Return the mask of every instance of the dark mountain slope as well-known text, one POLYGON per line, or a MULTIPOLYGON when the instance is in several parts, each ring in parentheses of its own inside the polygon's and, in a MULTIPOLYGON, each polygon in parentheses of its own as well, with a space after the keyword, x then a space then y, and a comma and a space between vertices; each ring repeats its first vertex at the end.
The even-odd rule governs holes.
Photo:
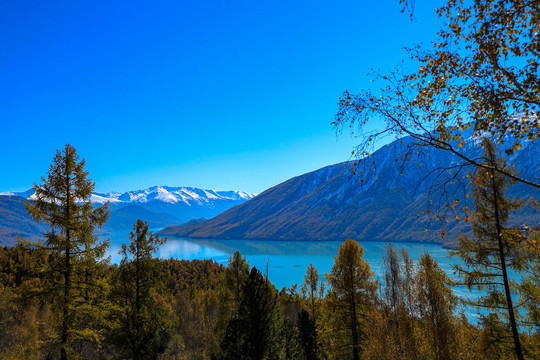
MULTIPOLYGON (((446 224, 447 236, 441 239, 442 224, 428 216, 417 217, 420 212, 428 207, 435 210, 440 199, 444 204, 446 195, 450 200, 458 199, 460 205, 465 203, 472 208, 472 201, 464 197, 464 189, 448 182, 444 192, 442 186, 437 184, 449 180, 443 177, 427 176, 434 170, 457 162, 453 155, 431 149, 418 162, 409 164, 402 174, 396 161, 402 149, 406 149, 407 141, 402 145, 394 143, 382 148, 361 163, 356 169, 367 174, 363 183, 361 177, 353 174, 351 161, 331 166, 291 179, 270 189, 241 205, 234 207, 211 219, 201 223, 167 228, 161 231, 161 235, 225 239, 308 240, 343 240, 348 237, 368 241, 407 241, 441 243, 452 246, 461 232, 470 232, 468 224, 452 220, 446 224)), ((525 142, 522 151, 511 159, 522 172, 523 176, 534 179, 537 169, 540 165, 540 147, 525 142)), ((524 208, 514 216, 513 222, 526 220, 538 223, 540 216, 530 208, 524 208)), ((538 191, 525 185, 517 185, 512 188, 511 194, 540 197, 538 191)), ((463 150, 472 156, 479 156, 478 140, 470 139, 463 150)), ((455 214, 446 214, 452 218, 455 214)))
MULTIPOLYGON (((151 228, 182 224, 192 219, 208 218, 214 216, 235 205, 240 204, 254 196, 249 193, 241 191, 222 191, 206 190, 190 187, 177 187, 155 186, 147 189, 131 191, 123 193, 114 192, 104 193, 93 193, 90 199, 96 207, 109 201, 110 214, 109 221, 100 229, 96 229, 95 234, 102 235, 110 231, 125 230, 130 230, 137 219, 145 220, 151 228)), ((41 237, 47 227, 36 223, 27 215, 23 203, 25 199, 32 199, 33 189, 23 192, 6 192, 0 193, 0 245, 13 246, 19 237, 34 241, 41 237)))
POLYGON ((0 245, 6 245, 10 246, 14 244, 18 236, 25 239, 34 241, 40 238, 45 231, 47 231, 47 226, 43 224, 39 224, 33 221, 27 213, 24 206, 24 198, 17 196, 0 196, 0 245))
POLYGON ((104 230, 113 231, 131 229, 138 219, 142 219, 147 222, 148 226, 151 228, 165 227, 171 224, 181 224, 182 221, 170 214, 164 213, 156 213, 138 205, 130 205, 110 212, 110 218, 104 226, 104 230))

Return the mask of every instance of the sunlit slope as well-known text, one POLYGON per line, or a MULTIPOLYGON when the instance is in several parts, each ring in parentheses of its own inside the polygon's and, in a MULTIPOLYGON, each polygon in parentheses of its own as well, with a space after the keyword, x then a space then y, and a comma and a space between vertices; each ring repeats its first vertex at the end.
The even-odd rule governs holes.
MULTIPOLYGON (((465 197, 466 188, 458 184, 458 180, 466 182, 461 176, 457 179, 451 179, 452 175, 442 170, 458 163, 457 157, 448 153, 432 149, 427 149, 419 159, 416 153, 412 154, 413 160, 400 169, 401 158, 407 150, 408 140, 395 142, 382 148, 356 166, 357 176, 353 172, 353 162, 346 162, 326 167, 291 179, 269 189, 243 204, 236 206, 205 222, 164 229, 161 234, 171 236, 183 236, 201 238, 232 239, 297 240, 342 240, 349 237, 359 240, 386 241, 407 241, 441 243, 452 246, 460 233, 471 231, 467 223, 455 220, 456 215, 460 217, 466 214, 458 209, 466 205, 473 209, 472 199, 465 197), (446 203, 452 205, 454 200, 458 200, 455 213, 446 209, 446 203), (437 213, 447 216, 448 222, 435 219, 437 213), (418 215, 428 207, 430 214, 418 215), (448 235, 440 237, 444 226, 448 235)), ((525 178, 534 179, 540 166, 540 146, 526 141, 519 153, 509 159, 525 178)), ((512 221, 538 224, 540 216, 529 207, 525 207, 515 214, 512 221)), ((539 198, 539 191, 529 186, 518 184, 511 189, 511 194, 539 198)), ((473 156, 480 156, 479 139, 469 139, 462 150, 473 156)))

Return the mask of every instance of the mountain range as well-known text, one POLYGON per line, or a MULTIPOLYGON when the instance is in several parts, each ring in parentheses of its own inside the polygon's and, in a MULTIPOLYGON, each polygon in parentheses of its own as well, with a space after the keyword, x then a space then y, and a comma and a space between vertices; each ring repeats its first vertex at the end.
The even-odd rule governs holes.
MULTIPOLYGON (((460 159, 453 154, 432 148, 413 154, 414 160, 403 164, 401 159, 411 148, 412 139, 404 138, 382 147, 373 154, 357 163, 347 162, 329 166, 288 180, 267 190, 241 205, 234 207, 207 221, 165 228, 160 235, 199 238, 273 240, 310 240, 333 240, 342 241, 348 238, 365 241, 391 241, 439 243, 449 247, 455 247, 459 234, 471 234, 470 224, 463 221, 455 221, 455 216, 461 218, 465 213, 462 206, 473 208, 472 198, 467 197, 467 183, 463 169, 457 178, 443 170, 460 163, 460 159), (452 205, 455 199, 458 205, 455 209, 446 208, 446 203, 452 205), (445 216, 445 220, 437 220, 437 215, 445 216)), ((524 141, 521 149, 508 159, 519 171, 522 177, 533 180, 539 176, 540 158, 540 144, 524 141)), ((537 226, 540 222, 540 214, 530 206, 524 206, 510 217, 510 223, 523 223, 537 226)), ((540 198, 540 191, 518 182, 509 191, 509 196, 540 198)), ((462 151, 472 158, 481 157, 480 139, 470 138, 465 141, 462 151)))
MULTIPOLYGON (((147 189, 124 192, 92 193, 90 200, 97 206, 108 202, 111 210, 109 220, 98 233, 131 229, 137 219, 142 219, 147 222, 150 228, 160 228, 171 225, 179 225, 193 219, 210 218, 232 207, 250 199, 255 195, 242 191, 225 191, 205 190, 192 187, 179 187, 155 186, 147 189)), ((42 224, 38 224, 29 217, 24 208, 24 201, 33 199, 34 190, 30 189, 24 192, 6 192, 0 193, 0 245, 11 245, 15 243, 18 236, 34 240, 39 238, 47 228, 42 224)))

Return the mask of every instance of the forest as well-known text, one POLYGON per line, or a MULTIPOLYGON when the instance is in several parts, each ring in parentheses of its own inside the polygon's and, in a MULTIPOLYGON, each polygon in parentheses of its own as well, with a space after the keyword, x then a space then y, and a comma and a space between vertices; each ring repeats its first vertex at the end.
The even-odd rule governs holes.
POLYGON ((398 250, 389 243, 384 253, 381 277, 376 277, 364 255, 364 250, 355 240, 347 239, 340 246, 331 271, 323 276, 311 265, 307 268, 304 282, 278 291, 260 269, 251 266, 238 251, 229 258, 227 267, 210 260, 159 259, 153 255, 167 240, 152 233, 144 221, 138 219, 120 252, 122 260, 114 265, 104 256, 108 243, 93 235, 93 231, 108 219, 108 205, 93 206, 88 198, 95 186, 74 148, 69 145, 58 151, 42 184, 34 186, 35 198, 25 204, 33 219, 50 224, 44 242, 32 243, 21 239, 15 247, 0 249, 0 355, 2 359, 363 359, 534 359, 540 358, 540 257, 539 234, 533 229, 504 226, 508 216, 521 202, 504 197, 510 181, 502 172, 496 173, 491 167, 511 172, 503 157, 489 140, 483 139, 484 156, 488 169, 479 168, 475 174, 470 174, 475 207, 470 219, 475 238, 461 237, 458 249, 451 252, 463 261, 454 267, 456 280, 445 273, 427 252, 415 263, 404 249, 398 250), (476 299, 459 299, 451 288, 457 285, 483 291, 476 299), (470 321, 464 311, 470 307, 483 309, 476 321, 470 321), (519 277, 509 277, 508 270, 518 273, 519 277))
MULTIPOLYGON (((464 221, 471 225, 473 236, 462 235, 451 255, 461 260, 448 275, 427 252, 414 260, 403 250, 388 243, 383 256, 381 273, 377 277, 364 256, 364 250, 354 239, 343 239, 330 272, 322 275, 310 264, 303 283, 279 290, 270 282, 266 270, 253 267, 236 251, 225 266, 209 260, 158 259, 154 254, 168 240, 151 232, 143 219, 138 219, 120 251, 121 259, 116 265, 105 256, 109 244, 93 233, 109 220, 108 204, 97 206, 89 200, 95 185, 73 145, 58 150, 46 174, 34 188, 35 195, 24 205, 32 219, 49 227, 41 242, 18 241, 17 246, 0 248, 0 359, 160 359, 378 359, 540 359, 540 233, 537 224, 507 225, 509 215, 529 200, 507 197, 507 190, 516 182, 528 185, 531 192, 540 189, 539 180, 522 178, 504 157, 518 151, 524 141, 536 141, 540 137, 538 59, 540 55, 540 8, 535 0, 474 0, 466 3, 450 0, 437 11, 446 24, 431 47, 409 48, 410 57, 421 65, 410 74, 400 70, 386 74, 374 74, 384 85, 379 92, 369 89, 353 94, 346 91, 340 99, 334 125, 357 132, 363 140, 353 152, 360 160, 371 154, 377 141, 389 135, 399 139, 407 135, 414 142, 400 153, 396 165, 405 172, 407 166, 421 166, 422 150, 428 147, 451 153, 460 161, 440 171, 443 199, 434 215, 442 221, 464 221), (456 215, 456 201, 443 190, 448 183, 461 185, 474 204, 460 216, 456 215), (482 155, 466 158, 461 150, 468 136, 476 137, 482 155), (472 291, 469 297, 459 298, 452 289, 459 287, 472 291), (373 131, 369 128, 375 120, 386 127, 373 131)), ((414 1, 399 1, 414 17, 414 1)), ((362 177, 377 167, 354 170, 362 177)), ((530 205, 540 210, 539 204, 529 201, 530 205)))

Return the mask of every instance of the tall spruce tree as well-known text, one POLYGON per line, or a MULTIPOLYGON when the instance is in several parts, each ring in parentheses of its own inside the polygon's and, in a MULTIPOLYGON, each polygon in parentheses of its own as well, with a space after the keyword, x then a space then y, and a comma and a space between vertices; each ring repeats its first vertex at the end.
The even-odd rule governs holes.
POLYGON ((57 152, 50 167, 46 178, 41 178, 42 184, 33 186, 35 193, 31 201, 26 203, 26 208, 31 217, 38 222, 49 223, 49 231, 44 234, 45 242, 33 245, 40 250, 51 254, 42 274, 47 279, 44 294, 53 299, 58 325, 58 345, 61 360, 74 357, 73 342, 80 340, 100 341, 100 332, 92 328, 93 320, 104 315, 97 313, 100 311, 99 300, 95 297, 103 293, 103 288, 94 275, 108 245, 108 241, 99 242, 94 235, 94 228, 102 226, 108 219, 108 204, 97 207, 92 206, 90 198, 95 185, 88 177, 88 172, 84 170, 85 163, 84 159, 79 161, 75 148, 66 144, 64 149, 57 152))
POLYGON ((349 353, 340 357, 352 355, 353 360, 360 360, 361 341, 364 337, 366 313, 373 302, 377 288, 377 284, 368 261, 363 259, 364 251, 355 240, 348 239, 339 246, 338 257, 334 257, 334 264, 330 273, 325 274, 329 284, 328 300, 335 313, 333 328, 337 342, 342 342, 340 347, 349 353))
MULTIPOLYGON (((241 255, 239 251, 235 251, 232 256, 228 258, 228 264, 221 278, 221 286, 219 290, 219 297, 217 317, 214 330, 215 340, 214 347, 211 351, 217 354, 220 352, 219 347, 224 338, 227 329, 231 320, 238 313, 243 293, 244 284, 249 276, 250 270, 249 262, 241 255)), ((227 342, 237 344, 236 347, 240 345, 240 339, 235 337, 239 334, 234 331, 229 331, 227 342)))
POLYGON ((315 319, 303 308, 298 315, 297 323, 298 335, 298 342, 300 350, 300 359, 305 360, 316 360, 321 358, 319 347, 317 329, 315 319))
POLYGON ((502 174, 513 172, 491 141, 484 137, 483 143, 483 162, 485 166, 477 169, 475 174, 469 174, 472 179, 472 193, 474 197, 475 211, 471 218, 472 228, 475 237, 471 239, 462 235, 459 240, 459 248, 451 253, 461 258, 463 265, 454 265, 454 269, 469 289, 487 290, 487 294, 470 303, 487 310, 506 319, 513 341, 515 352, 519 360, 523 359, 523 354, 511 291, 508 270, 513 269, 519 271, 524 268, 524 258, 520 252, 514 233, 505 226, 510 212, 520 206, 519 202, 508 199, 505 193, 507 189, 514 181, 502 174))
POLYGON ((243 285, 238 312, 228 321, 224 336, 220 343, 220 351, 212 355, 212 359, 231 359, 246 360, 279 359, 283 350, 280 339, 283 321, 280 305, 277 300, 277 292, 267 279, 265 279, 260 271, 253 267, 243 285))
POLYGON ((129 235, 130 245, 123 244, 121 249, 122 259, 118 271, 118 278, 115 293, 118 304, 122 307, 121 324, 117 339, 127 352, 128 357, 135 360, 148 359, 156 359, 159 354, 165 350, 172 328, 172 324, 169 318, 170 309, 162 298, 160 292, 162 285, 159 260, 152 257, 158 248, 166 242, 166 238, 160 238, 148 230, 148 225, 141 220, 137 220, 133 230, 129 235))

